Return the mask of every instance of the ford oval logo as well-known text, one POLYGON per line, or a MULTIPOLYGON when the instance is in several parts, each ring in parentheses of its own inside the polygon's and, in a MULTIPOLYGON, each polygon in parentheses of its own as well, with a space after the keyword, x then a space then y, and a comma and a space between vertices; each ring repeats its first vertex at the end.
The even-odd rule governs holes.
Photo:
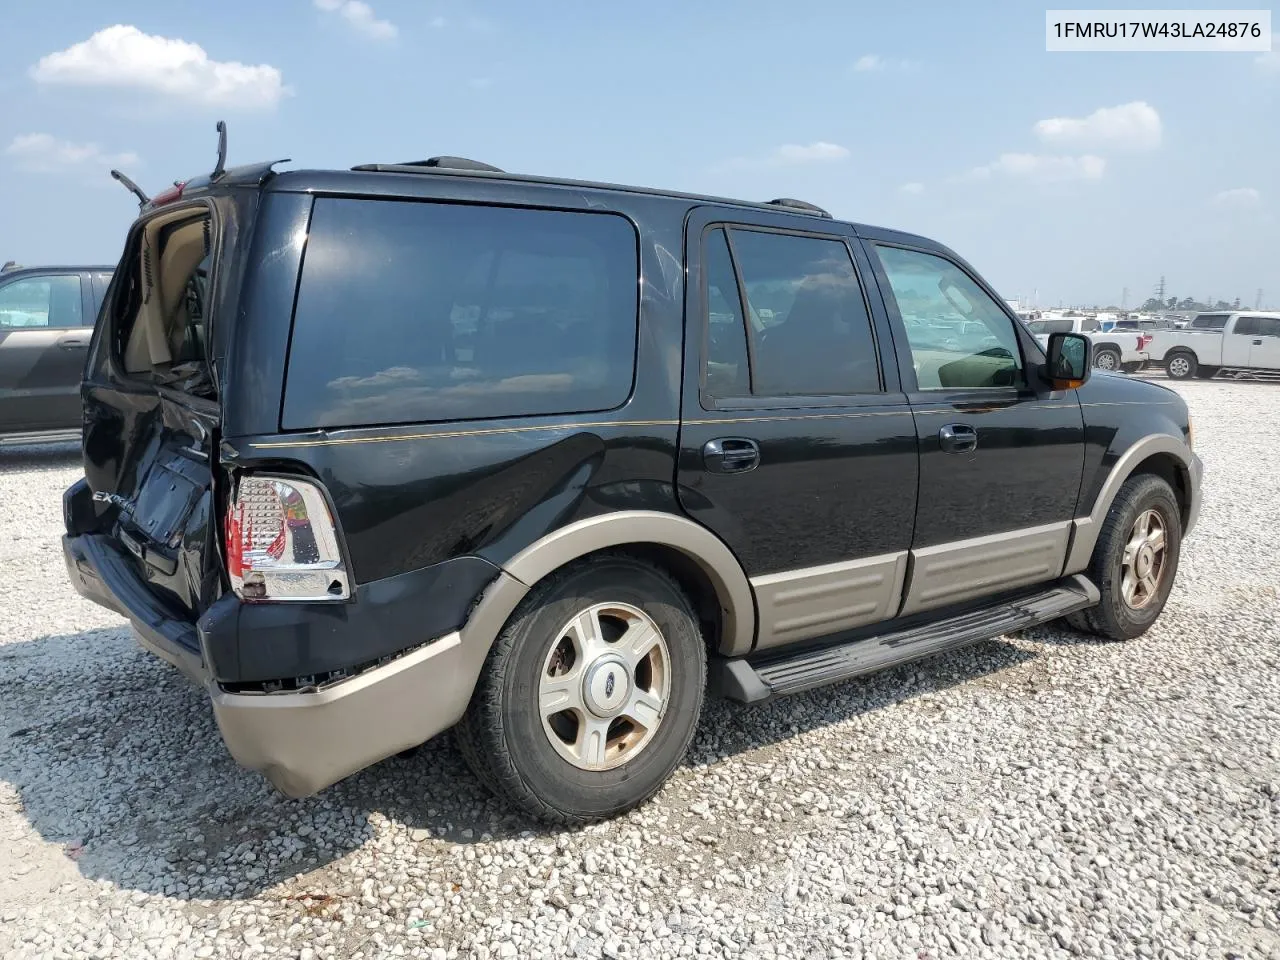
POLYGON ((611 672, 606 676, 605 690, 604 690, 606 698, 611 698, 615 688, 615 675, 611 672))

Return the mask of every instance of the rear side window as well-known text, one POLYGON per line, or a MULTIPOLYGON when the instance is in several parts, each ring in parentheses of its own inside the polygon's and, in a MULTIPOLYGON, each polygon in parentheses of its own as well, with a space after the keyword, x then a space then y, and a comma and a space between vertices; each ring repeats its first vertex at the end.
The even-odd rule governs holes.
POLYGON ((1239 317, 1233 329, 1234 333, 1240 335, 1257 335, 1260 331, 1260 323, 1259 318, 1253 317, 1239 317))
POLYGON ((706 392, 712 397, 775 396, 834 396, 882 392, 878 360, 870 319, 850 254, 843 241, 733 227, 716 229, 708 233, 704 253, 706 259, 708 327, 706 392))
POLYGON ((635 228, 619 215, 420 202, 320 199, 315 204, 294 319, 282 426, 295 429, 589 412, 616 408, 630 396, 634 372, 639 279, 635 228))

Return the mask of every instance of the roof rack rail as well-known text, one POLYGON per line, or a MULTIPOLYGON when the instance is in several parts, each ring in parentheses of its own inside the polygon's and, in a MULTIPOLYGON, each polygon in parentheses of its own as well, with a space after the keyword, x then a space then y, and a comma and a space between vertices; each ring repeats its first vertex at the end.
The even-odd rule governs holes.
POLYGON ((832 219, 831 214, 822 208, 808 202, 791 198, 778 198, 766 202, 769 204, 813 213, 827 219, 832 219))
POLYGON ((495 166, 467 158, 452 156, 437 156, 424 160, 403 162, 392 164, 381 164, 375 163, 357 165, 351 169, 357 171, 381 171, 409 167, 441 168, 500 173, 506 172, 495 166))

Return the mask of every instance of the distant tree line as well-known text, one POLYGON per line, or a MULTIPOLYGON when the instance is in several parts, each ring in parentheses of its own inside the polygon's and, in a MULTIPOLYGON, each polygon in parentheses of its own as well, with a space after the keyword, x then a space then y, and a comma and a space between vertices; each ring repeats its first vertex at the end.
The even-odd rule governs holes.
POLYGON ((1239 310, 1241 302, 1239 298, 1235 299, 1233 303, 1222 300, 1212 304, 1201 302, 1189 297, 1180 299, 1176 297, 1170 297, 1163 301, 1155 297, 1150 297, 1139 309, 1143 312, 1156 312, 1166 310, 1196 311, 1219 310, 1239 310))

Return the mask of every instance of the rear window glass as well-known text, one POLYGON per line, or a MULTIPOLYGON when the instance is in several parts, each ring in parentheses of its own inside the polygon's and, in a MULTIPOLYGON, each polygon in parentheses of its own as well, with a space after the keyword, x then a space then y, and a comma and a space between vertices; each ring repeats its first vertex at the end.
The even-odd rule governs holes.
POLYGON ((588 412, 614 408, 625 402, 632 389, 637 322, 638 270, 635 228, 619 215, 418 202, 320 199, 315 204, 294 319, 283 419, 284 428, 294 429, 588 412))
POLYGON ((1230 314, 1202 314, 1196 316, 1192 321, 1190 325, 1191 329, 1208 329, 1219 330, 1224 329, 1230 314))

